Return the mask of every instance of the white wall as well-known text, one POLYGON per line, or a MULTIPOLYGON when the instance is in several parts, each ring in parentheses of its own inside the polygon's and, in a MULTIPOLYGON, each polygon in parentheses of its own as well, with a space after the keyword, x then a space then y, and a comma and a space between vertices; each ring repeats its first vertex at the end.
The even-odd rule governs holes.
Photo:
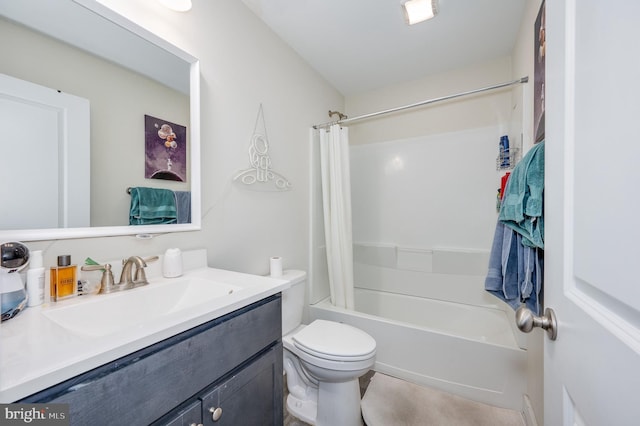
MULTIPOLYGON (((500 132, 508 133, 512 116, 510 105, 510 89, 503 89, 455 99, 386 115, 350 124, 350 143, 354 145, 409 138, 491 126, 498 124, 502 126, 500 132)), ((435 98, 463 92, 512 80, 511 61, 508 56, 439 74, 426 76, 420 80, 403 83, 378 90, 346 97, 346 114, 351 117, 435 98)))
POLYGON ((343 97, 304 62, 238 0, 195 1, 193 9, 187 13, 176 13, 164 8, 157 2, 133 2, 122 0, 110 0, 103 2, 130 19, 200 59, 201 63, 202 178, 203 216, 202 231, 161 235, 149 240, 121 237, 34 242, 27 245, 32 249, 44 249, 46 264, 52 265, 59 254, 71 253, 73 262, 82 263, 88 255, 97 260, 162 253, 171 246, 184 249, 207 248, 209 266, 265 275, 269 268, 269 257, 276 254, 283 257, 285 268, 307 269, 308 138, 310 125, 326 120, 327 109, 343 109, 343 97), (231 183, 232 176, 239 170, 247 168, 247 152, 260 102, 262 103, 271 146, 270 152, 274 170, 280 172, 292 182, 294 190, 282 193, 259 193, 240 189, 231 183))

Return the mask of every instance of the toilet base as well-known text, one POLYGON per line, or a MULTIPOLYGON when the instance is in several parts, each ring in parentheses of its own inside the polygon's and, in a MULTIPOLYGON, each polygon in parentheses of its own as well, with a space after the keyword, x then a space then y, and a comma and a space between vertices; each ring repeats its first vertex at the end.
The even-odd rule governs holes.
POLYGON ((317 404, 315 400, 305 400, 298 398, 290 393, 287 398, 287 409, 290 414, 299 419, 312 425, 319 426, 362 426, 361 404, 360 391, 358 379, 338 383, 326 382, 321 382, 318 387, 317 404), (318 406, 322 409, 318 413, 318 406))
POLYGON ((317 412, 317 405, 314 401, 306 400, 302 400, 298 398, 291 394, 289 394, 286 401, 287 405, 287 410, 290 414, 299 419, 309 424, 314 425, 316 424, 317 412))
POLYGON ((348 426, 362 426, 361 403, 359 382, 357 378, 346 382, 321 382, 319 387, 318 398, 318 404, 321 410, 317 413, 316 422, 316 426, 333 426, 337 425, 348 426))

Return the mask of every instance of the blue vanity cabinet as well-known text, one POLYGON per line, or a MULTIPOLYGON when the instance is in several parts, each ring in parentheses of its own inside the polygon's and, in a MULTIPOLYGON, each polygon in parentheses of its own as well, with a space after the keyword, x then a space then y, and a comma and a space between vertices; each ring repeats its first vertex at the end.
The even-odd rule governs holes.
POLYGON ((192 402, 184 408, 180 409, 176 409, 176 412, 170 414, 164 422, 159 424, 163 424, 166 426, 197 426, 202 425, 202 406, 201 401, 197 400, 197 401, 192 402))
POLYGON ((282 380, 282 369, 277 367, 282 365, 282 345, 278 344, 262 355, 252 363, 228 379, 199 395, 202 406, 203 426, 222 425, 236 426, 241 425, 282 425, 282 411, 274 410, 273 405, 282 405, 282 393, 273 392, 273 386, 277 386, 276 375, 282 380), (280 397, 280 402, 274 399, 280 397))
POLYGON ((277 294, 201 325, 73 378, 26 398, 19 402, 47 403, 69 403, 71 425, 169 425, 173 426, 212 425, 281 425, 283 421, 283 403, 281 323, 281 295, 277 294))

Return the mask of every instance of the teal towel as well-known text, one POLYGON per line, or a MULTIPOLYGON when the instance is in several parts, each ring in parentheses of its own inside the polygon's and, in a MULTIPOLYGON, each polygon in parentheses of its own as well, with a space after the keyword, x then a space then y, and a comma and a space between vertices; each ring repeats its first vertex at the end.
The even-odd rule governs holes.
POLYGON ((131 200, 130 215, 129 221, 130 225, 169 224, 177 223, 177 215, 175 197, 173 191, 165 189, 150 188, 144 187, 134 187, 130 189, 131 200))
POLYGON ((545 142, 543 141, 534 146, 515 167, 509 178, 505 191, 499 216, 499 220, 522 236, 524 245, 531 247, 536 247, 544 249, 544 228, 543 205, 544 181, 544 152, 545 142))

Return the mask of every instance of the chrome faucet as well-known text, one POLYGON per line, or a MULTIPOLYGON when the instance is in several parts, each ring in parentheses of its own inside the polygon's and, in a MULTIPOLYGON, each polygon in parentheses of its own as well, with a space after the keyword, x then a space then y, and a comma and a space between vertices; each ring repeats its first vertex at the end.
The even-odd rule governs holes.
POLYGON ((83 265, 80 270, 87 271, 103 270, 101 282, 101 287, 99 293, 105 294, 129 289, 149 284, 148 283, 144 269, 147 265, 147 262, 152 262, 158 260, 158 255, 145 259, 138 256, 133 256, 123 260, 123 266, 119 283, 115 283, 110 264, 98 265, 83 265), (135 265, 135 272, 132 270, 135 265))

